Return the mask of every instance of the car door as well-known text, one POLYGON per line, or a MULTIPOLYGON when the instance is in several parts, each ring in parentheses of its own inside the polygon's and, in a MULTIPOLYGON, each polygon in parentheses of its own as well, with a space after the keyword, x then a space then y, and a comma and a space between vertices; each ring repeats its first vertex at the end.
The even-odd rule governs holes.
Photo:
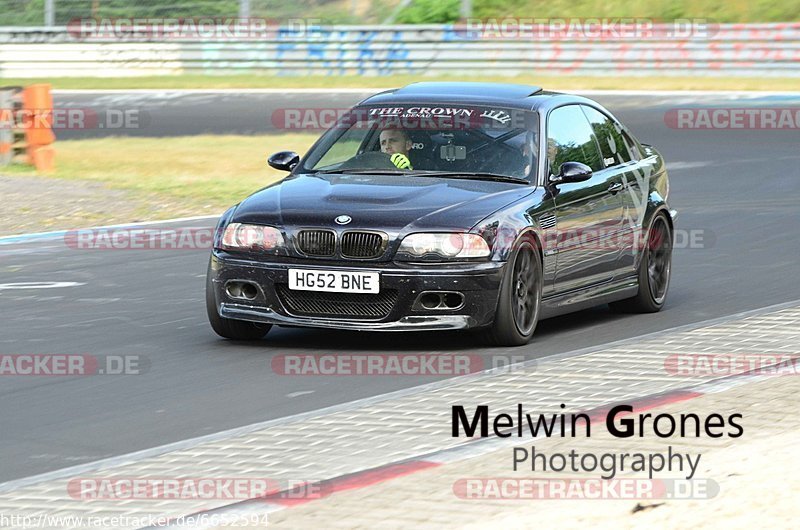
POLYGON ((556 108, 549 113, 547 124, 547 157, 550 174, 558 175, 561 164, 571 161, 585 164, 593 170, 593 175, 588 181, 550 185, 555 200, 557 261, 554 288, 556 294, 574 290, 611 280, 617 264, 620 246, 615 237, 621 228, 623 213, 623 204, 618 183, 614 180, 615 172, 606 170, 595 134, 580 105, 574 104, 556 108))
POLYGON ((646 208, 648 185, 643 178, 644 173, 638 163, 640 158, 635 144, 619 122, 601 110, 587 105, 581 105, 582 109, 590 123, 598 141, 609 181, 621 189, 619 193, 622 203, 622 220, 619 233, 615 239, 620 247, 615 266, 615 277, 629 276, 635 273, 634 260, 636 250, 641 243, 636 239, 641 236, 639 231, 646 208))

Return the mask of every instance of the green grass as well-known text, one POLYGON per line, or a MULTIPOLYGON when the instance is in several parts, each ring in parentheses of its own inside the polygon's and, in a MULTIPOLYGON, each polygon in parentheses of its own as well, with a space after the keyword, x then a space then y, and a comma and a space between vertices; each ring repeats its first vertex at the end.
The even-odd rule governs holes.
MULTIPOLYGON (((56 0, 55 19, 56 25, 66 25, 71 19, 84 17, 101 18, 197 18, 213 17, 220 18, 238 17, 240 0, 229 0, 165 2, 157 0, 132 0, 72 1, 68 2, 56 0)), ((290 2, 283 0, 261 0, 250 4, 250 16, 264 18, 273 23, 280 20, 314 19, 326 24, 372 24, 382 22, 401 0, 297 0, 290 2)), ((38 26, 42 24, 45 0, 0 0, 0 25, 19 25, 38 26)))
POLYGON ((514 17, 525 18, 610 18, 621 17, 648 18, 667 21, 668 20, 697 18, 719 23, 740 22, 786 22, 800 20, 800 1, 796 0, 546 0, 474 0, 474 16, 481 19, 514 17))
POLYGON ((618 89, 659 90, 749 90, 800 91, 800 80, 792 78, 673 77, 634 77, 612 76, 606 77, 534 75, 501 77, 471 76, 448 77, 440 76, 414 76, 410 75, 377 77, 342 76, 336 77, 310 76, 298 77, 280 77, 252 74, 247 75, 213 76, 193 75, 125 78, 38 78, 34 79, 0 78, 0 85, 28 85, 36 83, 49 83, 56 89, 222 89, 279 88, 357 88, 372 89, 397 87, 420 81, 480 81, 531 84, 557 90, 618 89))
MULTIPOLYGON (((56 171, 47 178, 99 182, 112 189, 126 190, 141 196, 164 200, 165 204, 173 205, 174 211, 161 212, 165 218, 194 209, 199 213, 210 211, 221 211, 253 192, 287 175, 270 168, 266 163, 267 155, 280 150, 293 150, 303 154, 317 138, 317 134, 287 134, 279 136, 201 136, 162 138, 110 138, 86 140, 60 141, 56 142, 56 171)), ((3 174, 14 176, 34 175, 35 171, 29 166, 15 164, 2 169, 3 174)))
MULTIPOLYGON (((479 18, 533 17, 540 18, 596 18, 632 17, 671 20, 679 18, 705 18, 720 22, 780 22, 800 20, 800 2, 795 0, 472 0, 473 16, 479 18)), ((262 0, 251 4, 251 16, 283 21, 294 19, 313 19, 325 24, 369 24, 382 23, 398 6, 401 0, 298 0, 291 2, 283 0, 262 0)), ((150 0, 105 0, 96 2, 70 2, 65 5, 56 3, 56 24, 65 24, 74 17, 128 18, 133 17, 235 17, 238 13, 239 2, 232 0, 217 0, 213 2, 189 2, 167 3, 150 0)), ((415 0, 401 11, 397 20, 409 23, 432 23, 452 21, 459 18, 460 0, 415 0)), ((43 16, 44 0, 0 0, 0 25, 40 25, 43 16)))

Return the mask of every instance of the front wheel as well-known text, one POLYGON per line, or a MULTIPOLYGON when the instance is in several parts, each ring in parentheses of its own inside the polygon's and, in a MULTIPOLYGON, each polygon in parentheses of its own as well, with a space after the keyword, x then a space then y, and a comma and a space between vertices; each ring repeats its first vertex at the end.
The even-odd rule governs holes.
POLYGON ((664 304, 666 297, 671 275, 671 261, 673 245, 672 231, 664 215, 660 213, 654 220, 648 232, 646 243, 643 250, 638 272, 638 279, 639 289, 636 296, 609 304, 613 311, 629 313, 651 313, 660 311, 664 304))
POLYGON ((270 330, 272 326, 271 324, 249 322, 225 318, 219 315, 211 274, 210 266, 207 274, 206 291, 206 306, 209 323, 214 331, 221 337, 233 340, 256 340, 264 337, 270 330))
POLYGON ((494 321, 488 332, 488 337, 493 344, 500 346, 520 346, 528 343, 532 337, 537 324, 541 302, 542 292, 542 269, 540 260, 537 252, 529 242, 524 242, 519 247, 513 260, 508 263, 510 267, 505 276, 502 285, 497 310, 494 321))

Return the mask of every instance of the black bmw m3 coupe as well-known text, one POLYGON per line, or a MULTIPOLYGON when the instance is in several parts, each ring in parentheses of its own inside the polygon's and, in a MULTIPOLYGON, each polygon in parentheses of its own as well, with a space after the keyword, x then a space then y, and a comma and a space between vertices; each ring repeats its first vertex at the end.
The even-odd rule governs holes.
POLYGON ((663 306, 669 285, 675 212, 666 205, 669 188, 665 162, 655 148, 640 143, 610 112, 592 100, 522 85, 471 83, 419 83, 377 94, 359 103, 330 128, 303 157, 285 150, 269 157, 270 166, 289 173, 284 179, 249 196, 223 214, 218 223, 208 273, 206 295, 209 320, 216 333, 230 339, 259 339, 274 325, 391 331, 481 328, 495 345, 523 345, 531 339, 538 320, 604 303, 620 311, 656 312, 663 306))

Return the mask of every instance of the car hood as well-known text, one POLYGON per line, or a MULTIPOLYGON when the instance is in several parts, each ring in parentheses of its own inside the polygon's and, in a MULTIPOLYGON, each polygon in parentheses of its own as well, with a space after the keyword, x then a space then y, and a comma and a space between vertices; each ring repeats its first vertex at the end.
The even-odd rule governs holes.
POLYGON ((238 206, 231 221, 237 222, 290 227, 333 227, 336 216, 347 215, 353 219, 346 228, 369 228, 400 232, 421 229, 468 229, 493 212, 533 192, 534 186, 500 182, 434 177, 412 176, 346 175, 303 175, 293 176, 253 194, 238 206))

